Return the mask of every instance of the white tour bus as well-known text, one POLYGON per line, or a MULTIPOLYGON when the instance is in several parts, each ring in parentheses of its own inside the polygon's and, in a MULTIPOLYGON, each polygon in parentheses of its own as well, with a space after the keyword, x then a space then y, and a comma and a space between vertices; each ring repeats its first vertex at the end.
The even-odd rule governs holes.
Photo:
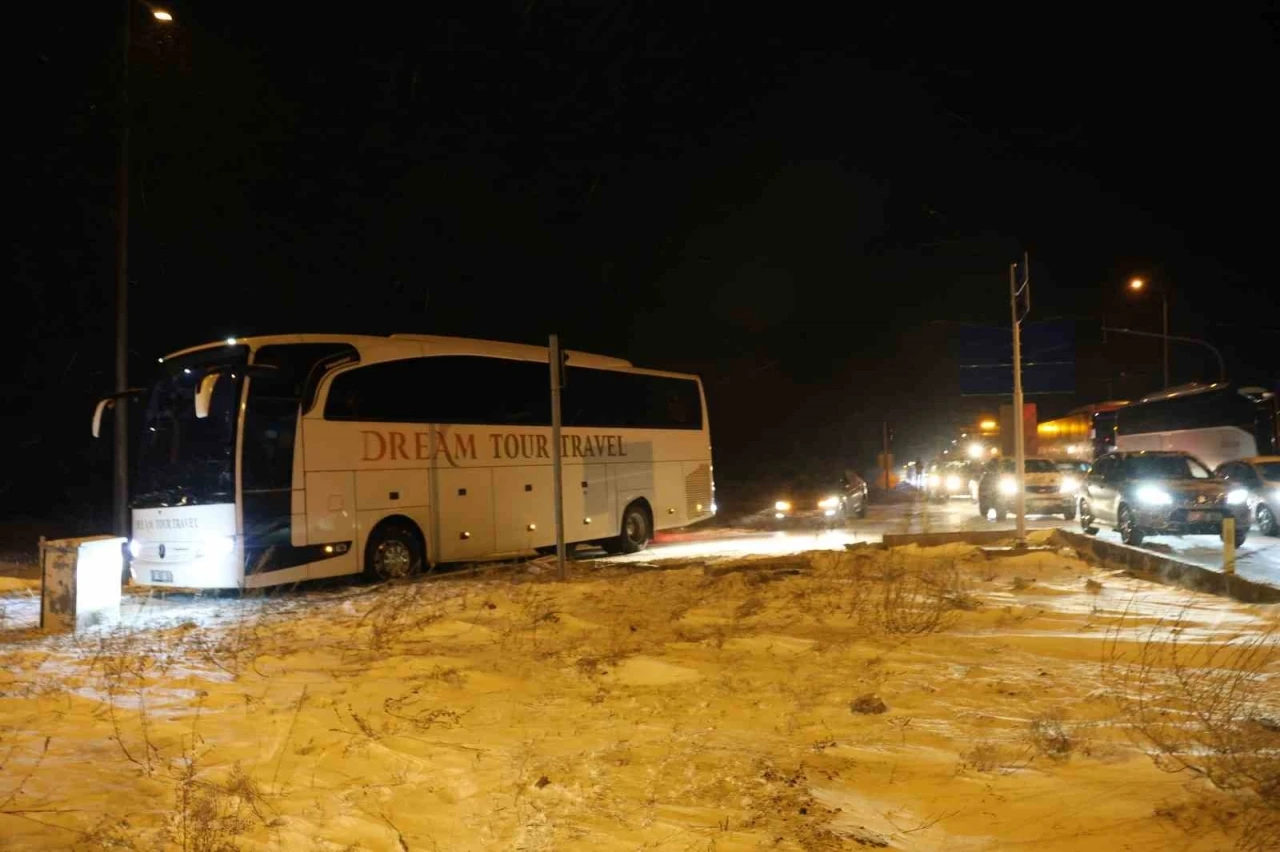
POLYGON ((1209 384, 1194 384, 1162 391, 1115 410, 1115 446, 1116 450, 1178 450, 1188 452, 1212 469, 1226 461, 1278 452, 1276 395, 1259 387, 1243 387, 1230 383, 1220 382, 1209 384))
MULTIPOLYGON (((258 587, 361 572, 376 578, 403 576, 433 564, 512 557, 555 545, 548 348, 435 336, 284 335, 234 339, 184 350, 163 358, 160 379, 135 395, 143 404, 131 503, 130 570, 135 583, 198 588, 258 587)), ((624 360, 569 351, 562 400, 563 498, 566 542, 594 542, 615 553, 644 549, 654 532, 704 520, 714 513, 709 424, 699 378, 636 368, 624 360)), ((94 435, 111 401, 103 400, 94 415, 94 435)))

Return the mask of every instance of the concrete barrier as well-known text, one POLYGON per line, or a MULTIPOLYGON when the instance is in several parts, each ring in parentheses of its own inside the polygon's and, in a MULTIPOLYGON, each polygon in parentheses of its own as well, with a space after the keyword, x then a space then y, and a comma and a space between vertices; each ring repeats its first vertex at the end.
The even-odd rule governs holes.
POLYGON ((124 539, 105 535, 61 540, 40 539, 41 589, 42 600, 40 626, 44 630, 58 632, 70 631, 118 618, 121 599, 124 539))
POLYGON ((1054 532, 1052 540, 1060 544, 1074 548, 1077 552, 1110 566, 1123 567, 1134 576, 1154 581, 1178 585, 1191 590, 1226 596, 1245 603, 1280 603, 1280 588, 1246 580, 1234 574, 1228 574, 1198 565, 1180 561, 1164 555, 1102 540, 1096 537, 1059 529, 1054 532))

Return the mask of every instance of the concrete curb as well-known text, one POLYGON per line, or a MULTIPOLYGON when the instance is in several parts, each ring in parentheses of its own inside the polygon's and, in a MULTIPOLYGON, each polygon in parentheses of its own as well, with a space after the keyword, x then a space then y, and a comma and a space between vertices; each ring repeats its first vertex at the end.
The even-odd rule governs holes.
POLYGON ((1095 537, 1059 529, 1054 531, 1052 540, 1108 565, 1124 567, 1128 573, 1141 578, 1226 597, 1247 603, 1280 603, 1280 588, 1259 583, 1193 564, 1179 561, 1163 555, 1101 540, 1095 537))
MULTIPOLYGON (((1079 533, 1055 528, 1048 540, 1056 547, 1069 546, 1083 556, 1106 566, 1120 567, 1133 576, 1160 583, 1177 585, 1192 590, 1227 597, 1246 603, 1280 604, 1280 588, 1259 583, 1152 552, 1113 543, 1079 533)), ((1013 542, 1016 534, 1013 530, 979 530, 970 531, 912 534, 883 534, 883 547, 894 547, 914 544, 927 547, 955 543, 982 545, 1013 542)))
POLYGON ((892 547, 914 544, 928 547, 956 543, 965 543, 980 545, 992 544, 1000 542, 1013 542, 1017 536, 1015 530, 981 530, 933 533, 883 534, 882 541, 885 546, 892 547))

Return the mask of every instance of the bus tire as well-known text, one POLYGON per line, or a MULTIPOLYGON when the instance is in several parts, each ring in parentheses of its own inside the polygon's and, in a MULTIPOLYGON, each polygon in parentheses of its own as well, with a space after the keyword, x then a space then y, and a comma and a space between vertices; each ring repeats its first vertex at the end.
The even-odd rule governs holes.
POLYGON ((652 523, 648 512, 643 504, 637 501, 628 505, 622 515, 619 536, 604 541, 602 545, 606 552, 613 554, 634 553, 642 551, 647 547, 652 535, 652 523))
POLYGON ((364 576, 373 581, 384 581, 408 578, 421 571, 423 564, 423 545, 417 530, 405 522, 392 520, 379 524, 370 536, 366 546, 364 566, 364 576))

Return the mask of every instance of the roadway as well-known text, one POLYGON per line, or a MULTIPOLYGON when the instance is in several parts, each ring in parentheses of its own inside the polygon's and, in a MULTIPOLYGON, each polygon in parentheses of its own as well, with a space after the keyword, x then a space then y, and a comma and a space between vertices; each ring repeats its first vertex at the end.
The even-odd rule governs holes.
MULTIPOLYGON (((757 555, 783 555, 818 549, 838 550, 856 542, 880 542, 884 533, 913 533, 1016 529, 1013 517, 1000 522, 979 517, 971 500, 956 498, 943 505, 924 502, 871 505, 866 518, 838 524, 824 524, 777 528, 767 512, 660 535, 644 553, 610 558, 619 562, 757 555)), ((1237 553, 1237 574, 1248 579, 1280 587, 1280 538, 1260 536, 1255 529, 1237 553)), ((1216 535, 1148 538, 1142 549, 1215 570, 1222 568, 1222 543, 1216 535)), ((1061 517, 1029 517, 1027 526, 1030 530, 1060 528, 1077 532, 1081 529, 1078 520, 1066 521, 1061 517)), ((1119 544, 1119 535, 1106 529, 1098 534, 1101 539, 1119 544)))

